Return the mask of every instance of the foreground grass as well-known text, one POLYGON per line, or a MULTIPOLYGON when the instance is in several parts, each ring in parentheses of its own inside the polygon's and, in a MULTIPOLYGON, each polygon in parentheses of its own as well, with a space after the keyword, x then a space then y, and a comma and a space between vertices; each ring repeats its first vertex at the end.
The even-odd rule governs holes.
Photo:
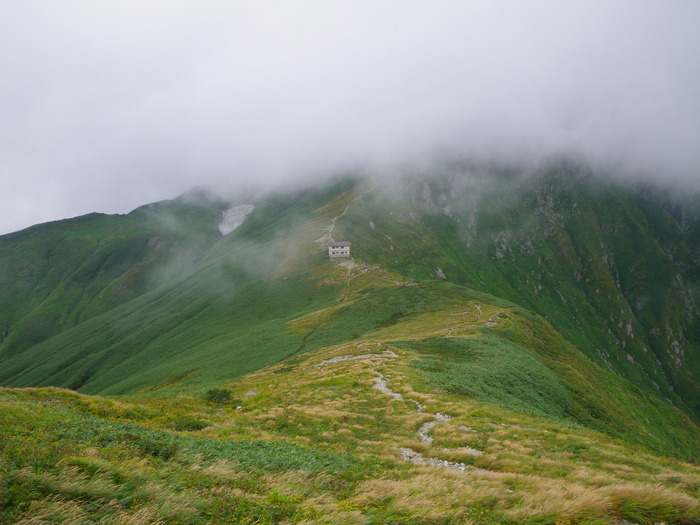
MULTIPOLYGON (((29 389, 25 390, 3 390, 0 396, 3 417, 2 436, 2 502, 0 520, 4 523, 71 523, 90 522, 111 523, 143 523, 160 522, 193 523, 232 520, 243 523, 269 523, 314 515, 299 495, 288 496, 278 492, 283 486, 270 480, 276 476, 289 477, 289 484, 308 487, 331 480, 340 484, 353 470, 355 461, 350 458, 307 448, 286 441, 213 440, 155 428, 136 423, 153 413, 153 409, 88 397, 57 389, 29 389)), ((209 409, 195 400, 172 399, 176 424, 191 423, 178 408, 180 402, 204 416, 209 409)))
POLYGON ((391 514, 419 522, 531 523, 572 523, 613 522, 624 519, 634 522, 697 520, 700 492, 699 467, 655 456, 637 448, 570 424, 515 413, 434 389, 421 371, 413 365, 418 356, 392 345, 370 340, 313 353, 303 365, 290 369, 281 366, 256 374, 233 386, 232 392, 241 402, 235 421, 221 422, 201 432, 224 439, 244 432, 250 439, 285 435, 299 443, 378 462, 384 466, 382 473, 360 481, 344 503, 359 511, 369 522, 387 520, 391 514), (467 465, 466 473, 403 462, 399 450, 407 447, 428 457, 467 465), (441 412, 452 417, 428 431, 434 442, 426 444, 415 432, 441 412), (399 400, 372 387, 381 373, 393 393, 402 395, 399 400), (344 358, 332 363, 333 356, 344 358))
POLYGON ((113 399, 86 396, 62 389, 1 389, 0 394, 2 456, 1 523, 612 523, 691 523, 700 519, 700 467, 658 456, 592 431, 551 418, 520 414, 439 389, 419 366, 421 354, 390 343, 369 339, 313 351, 200 396, 159 396, 113 399), (464 472, 404 461, 399 451, 409 448, 427 458, 463 464, 464 472), (433 442, 428 442, 416 432, 438 414, 450 416, 425 432, 433 442), (379 377, 386 381, 386 391, 375 388, 379 377))

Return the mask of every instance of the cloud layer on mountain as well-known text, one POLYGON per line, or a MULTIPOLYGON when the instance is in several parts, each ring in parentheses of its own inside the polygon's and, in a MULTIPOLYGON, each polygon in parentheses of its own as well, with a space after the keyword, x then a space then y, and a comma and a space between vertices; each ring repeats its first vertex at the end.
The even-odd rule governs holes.
POLYGON ((0 130, 1 234, 39 222, 93 211, 124 212, 146 202, 172 197, 199 183, 226 186, 304 181, 351 166, 377 172, 445 153, 469 158, 535 164, 556 154, 583 158, 595 168, 622 175, 698 186, 700 174, 700 4, 691 1, 495 2, 418 1, 278 2, 155 1, 144 3, 27 0, 0 6, 0 63, 5 81, 0 84, 0 130))

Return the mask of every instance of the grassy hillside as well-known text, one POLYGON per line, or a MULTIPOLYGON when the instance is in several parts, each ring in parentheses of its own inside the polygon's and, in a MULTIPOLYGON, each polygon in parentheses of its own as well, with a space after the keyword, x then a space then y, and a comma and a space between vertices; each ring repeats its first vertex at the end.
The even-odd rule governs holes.
POLYGON ((682 462, 700 463, 700 433, 697 422, 699 357, 697 224, 634 191, 561 171, 526 178, 514 173, 453 175, 396 181, 393 189, 347 178, 313 190, 293 191, 254 200, 255 210, 240 228, 224 238, 215 229, 226 203, 199 193, 141 208, 125 216, 92 216, 40 226, 0 238, 2 267, 0 378, 4 419, 3 521, 43 519, 46 523, 79 521, 89 514, 108 522, 215 522, 482 523, 691 522, 700 518, 697 467, 682 462), (330 239, 352 241, 353 260, 330 261, 324 248, 330 239))
MULTIPOLYGON (((0 389, 0 407, 4 416, 0 501, 3 523, 398 523, 591 523, 690 523, 700 519, 700 469, 694 465, 652 455, 644 450, 556 418, 517 413, 446 389, 440 372, 424 365, 446 348, 435 348, 433 337, 408 349, 373 338, 314 350, 197 396, 154 395, 112 399, 90 397, 60 389, 0 389)), ((434 331, 434 323, 418 319, 378 329, 377 336, 404 337, 419 324, 434 331)), ((474 336, 462 333, 441 343, 459 345, 474 336)), ((468 377, 483 380, 494 370, 472 370, 468 377)))
POLYGON ((597 363, 629 379, 650 394, 661 396, 697 417, 700 398, 697 379, 700 375, 700 342, 698 338, 700 274, 697 239, 692 236, 692 224, 683 228, 667 209, 623 187, 560 170, 529 178, 507 173, 499 175, 460 174, 405 182, 394 194, 404 192, 401 200, 379 190, 366 193, 352 211, 337 222, 341 234, 357 239, 357 250, 373 262, 421 280, 438 278, 438 267, 448 281, 488 292, 545 316, 567 339, 597 363))
MULTIPOLYGON (((0 375, 5 383, 20 386, 62 386, 92 393, 124 393, 172 382, 196 373, 199 382, 215 382, 246 373, 276 361, 296 351, 303 341, 303 336, 288 336, 285 321, 307 310, 329 302, 335 291, 310 289, 304 268, 294 279, 272 278, 286 257, 285 228, 299 221, 296 217, 315 208, 319 203, 305 193, 290 199, 263 203, 258 212, 268 218, 259 225, 254 217, 233 236, 222 238, 216 230, 216 221, 182 219, 181 244, 173 247, 169 253, 149 258, 149 236, 130 226, 137 218, 131 216, 113 218, 142 250, 134 253, 142 259, 128 260, 121 244, 108 238, 99 240, 132 265, 102 289, 101 294, 115 287, 129 296, 102 314, 87 316, 82 303, 63 291, 75 276, 72 268, 59 274, 63 281, 55 284, 49 299, 40 300, 42 293, 27 294, 38 304, 23 318, 11 325, 8 338, 1 347, 5 361, 0 375), (41 315, 47 308, 54 314, 51 334, 38 331, 44 321, 41 315), (143 275, 150 287, 129 286, 125 279, 135 274, 143 275), (77 310, 82 317, 69 322, 59 316, 60 310, 77 310)), ((69 223, 64 225, 70 235, 83 239, 89 236, 69 223)), ((163 210, 139 209, 133 215, 163 215, 163 210)), ((311 259, 323 260, 322 253, 310 246, 311 259)), ((8 299, 6 310, 8 324, 15 311, 8 299)), ((170 205, 161 205, 170 217, 174 212, 170 205)), ((61 246, 64 239, 60 236, 51 241, 61 246)), ((207 209, 205 215, 216 219, 216 214, 207 209)), ((80 265, 78 256, 70 263, 80 265)), ((98 275, 108 274, 107 270, 99 270, 98 275)))
POLYGON ((162 284, 178 266, 188 266, 218 239, 216 228, 224 204, 215 200, 188 194, 177 200, 143 207, 125 216, 93 214, 73 219, 40 225, 12 234, 0 236, 0 327, 2 334, 0 356, 7 357, 18 354, 34 345, 130 300, 162 284))
POLYGON ((629 444, 644 442, 679 458, 698 450, 698 435, 689 419, 652 400, 617 376, 601 370, 537 316, 519 314, 516 307, 441 281, 422 285, 369 265, 320 264, 313 278, 337 293, 334 304, 288 321, 289 334, 306 334, 310 349, 237 380, 200 391, 198 395, 174 395, 172 389, 116 399, 90 397, 59 389, 1 389, 4 486, 0 489, 5 523, 99 521, 106 523, 278 523, 611 523, 616 521, 686 523, 700 519, 700 468, 629 444), (592 426, 615 420, 620 440, 585 428, 585 418, 592 426), (350 342, 330 339, 351 328, 364 334, 350 342), (391 307, 380 318, 371 310, 381 304, 391 307))

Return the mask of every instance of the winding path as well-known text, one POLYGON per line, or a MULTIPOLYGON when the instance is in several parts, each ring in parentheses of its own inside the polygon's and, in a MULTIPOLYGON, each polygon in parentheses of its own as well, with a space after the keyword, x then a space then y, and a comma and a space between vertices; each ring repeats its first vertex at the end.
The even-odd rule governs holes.
MULTIPOLYGON (((413 463, 463 472, 470 471, 479 471, 483 470, 464 463, 447 461, 434 458, 424 458, 422 454, 408 447, 400 447, 399 452, 401 459, 413 463)), ((415 400, 406 398, 400 393, 392 391, 387 384, 392 376, 386 376, 376 369, 374 364, 369 367, 375 375, 373 388, 397 400, 405 400, 415 404, 417 413, 425 413, 425 406, 415 400)), ((453 420, 452 416, 439 412, 433 415, 433 421, 429 421, 420 426, 416 433, 421 443, 431 448, 434 438, 428 433, 438 425, 453 420)), ((329 364, 355 360, 374 358, 382 358, 390 360, 400 357, 391 350, 385 350, 381 353, 352 354, 340 356, 320 362, 315 366, 319 367, 329 364)), ((456 449, 476 456, 484 453, 479 450, 467 446, 456 449)), ((465 431, 474 431, 466 427, 459 427, 465 431)), ((448 451, 452 449, 439 448, 435 450, 448 451)), ((383 361, 377 365, 384 365, 383 361)))

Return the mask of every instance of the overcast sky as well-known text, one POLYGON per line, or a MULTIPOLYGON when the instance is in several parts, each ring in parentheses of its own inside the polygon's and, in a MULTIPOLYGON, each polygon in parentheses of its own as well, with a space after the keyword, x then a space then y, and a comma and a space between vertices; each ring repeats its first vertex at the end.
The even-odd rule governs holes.
POLYGON ((447 149, 468 157, 536 161, 561 152, 582 155, 596 166, 627 175, 697 185, 700 180, 700 1, 412 1, 125 1, 4 0, 0 10, 0 234, 38 223, 95 211, 124 213, 144 203, 173 197, 195 185, 226 182, 304 180, 351 165, 378 171, 447 149))

